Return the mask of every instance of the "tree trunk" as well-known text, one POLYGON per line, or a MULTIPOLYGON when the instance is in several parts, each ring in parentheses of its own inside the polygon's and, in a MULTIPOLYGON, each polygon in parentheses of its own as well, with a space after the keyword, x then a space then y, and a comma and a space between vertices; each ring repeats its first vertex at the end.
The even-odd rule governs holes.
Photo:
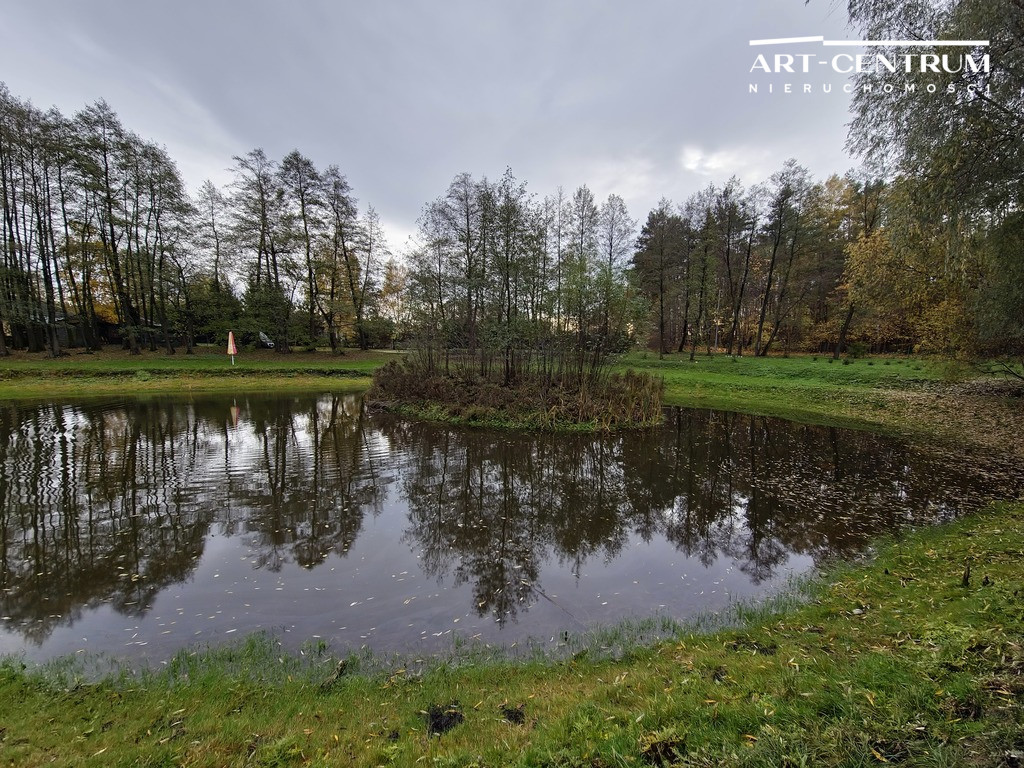
POLYGON ((4 357, 9 356, 10 352, 7 346, 6 339, 4 332, 4 323, 2 315, 0 315, 0 357, 4 357))
POLYGON ((839 336, 833 356, 833 359, 839 359, 840 354, 844 347, 848 330, 855 311, 855 304, 851 302, 845 319, 841 328, 839 336))
POLYGON ((700 288, 698 296, 698 305, 697 316, 694 325, 695 329, 693 336, 689 358, 691 362, 695 361, 698 331, 705 312, 706 277, 707 267, 707 260, 705 257, 702 261, 700 284, 700 288))
POLYGON ((742 357, 743 341, 738 338, 740 330, 739 322, 745 288, 749 273, 754 235, 756 230, 756 217, 751 224, 751 229, 744 261, 744 271, 738 289, 734 308, 732 326, 730 334, 728 353, 732 356, 734 343, 737 343, 737 354, 742 357))
POLYGON ((760 309, 754 348, 755 356, 763 356, 762 343, 763 328, 767 312, 767 306, 769 302, 776 260, 774 251, 769 266, 765 290, 760 309))

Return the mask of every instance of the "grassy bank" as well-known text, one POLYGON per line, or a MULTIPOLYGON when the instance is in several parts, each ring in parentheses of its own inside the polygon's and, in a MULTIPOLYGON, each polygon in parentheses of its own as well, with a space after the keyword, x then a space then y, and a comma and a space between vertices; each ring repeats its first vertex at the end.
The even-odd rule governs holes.
POLYGON ((241 391, 359 391, 368 388, 373 371, 395 355, 387 352, 351 352, 337 357, 325 352, 299 352, 283 355, 264 350, 239 355, 234 366, 222 351, 202 348, 192 355, 178 354, 170 356, 160 352, 131 356, 119 350, 108 349, 95 354, 74 353, 55 360, 42 355, 17 354, 0 360, 0 400, 141 394, 241 391))
POLYGON ((870 563, 839 566, 806 587, 806 602, 779 615, 759 616, 738 629, 681 636, 653 647, 639 647, 615 659, 590 659, 586 654, 563 662, 462 662, 441 665, 419 675, 397 667, 385 673, 332 675, 333 661, 282 659, 267 642, 180 657, 157 674, 112 677, 95 684, 70 682, 68 673, 25 671, 9 661, 0 670, 0 756, 12 765, 278 766, 287 765, 560 765, 565 766, 680 765, 1019 765, 1024 742, 1024 504, 998 506, 954 524, 915 532, 900 541, 883 544, 870 563))
MULTIPOLYGON (((619 373, 631 368, 661 377, 665 383, 663 402, 668 405, 716 408, 824 424, 883 430, 890 432, 980 444, 993 450, 1014 451, 1024 457, 1024 415, 1018 386, 995 377, 984 377, 969 367, 935 359, 882 357, 830 362, 830 357, 752 358, 702 357, 691 363, 686 355, 670 355, 661 360, 652 353, 634 353, 621 357, 614 366, 619 373)), ((362 391, 369 388, 373 371, 400 353, 376 351, 333 356, 326 352, 279 354, 266 350, 241 354, 232 368, 222 350, 201 349, 196 355, 149 353, 134 357, 110 348, 94 355, 75 353, 59 359, 21 353, 0 360, 0 401, 28 398, 69 398, 134 394, 270 391, 362 391)), ((456 421, 473 421, 489 426, 531 427, 529 423, 509 423, 477 411, 471 420, 460 412, 456 421)), ((423 406, 409 412, 438 420, 453 419, 437 407, 423 406)))
POLYGON ((924 391, 948 386, 971 375, 970 370, 946 361, 908 358, 875 358, 833 361, 830 357, 799 356, 787 358, 734 358, 727 356, 699 357, 691 363, 686 355, 668 355, 663 360, 649 354, 630 354, 621 359, 621 364, 663 376, 666 383, 666 400, 672 404, 760 413, 790 418, 852 418, 871 419, 874 411, 885 409, 893 391, 924 391))
POLYGON ((937 439, 958 445, 968 444, 1003 453, 1012 452, 1024 459, 1024 403, 1021 382, 984 374, 965 364, 936 358, 880 357, 833 361, 829 357, 797 356, 789 358, 733 358, 721 355, 689 362, 688 356, 667 356, 662 360, 648 353, 625 356, 619 363, 662 376, 665 381, 665 403, 670 405, 715 408, 836 426, 877 430, 924 439, 937 439))

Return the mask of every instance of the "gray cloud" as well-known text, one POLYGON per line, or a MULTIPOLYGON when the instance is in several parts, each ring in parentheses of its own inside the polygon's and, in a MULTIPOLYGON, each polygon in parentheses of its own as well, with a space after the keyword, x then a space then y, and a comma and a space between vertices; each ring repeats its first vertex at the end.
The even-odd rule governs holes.
POLYGON ((168 147, 193 189, 207 176, 222 183, 230 179, 231 156, 259 146, 277 158, 296 146, 322 166, 336 162, 348 176, 362 204, 374 204, 395 241, 412 231, 422 205, 442 192, 455 172, 496 177, 508 165, 539 194, 588 183, 599 199, 618 192, 640 220, 662 195, 679 200, 712 181, 722 182, 735 172, 746 184, 761 180, 793 155, 819 176, 852 166, 843 149, 849 97, 842 94, 749 94, 752 38, 805 35, 848 36, 842 10, 826 0, 805 5, 803 0, 730 0, 697 6, 672 0, 521 0, 504 2, 401 0, 389 2, 242 2, 182 0, 160 4, 93 0, 38 3, 27 0, 5 4, 12 43, 0 50, 0 70, 13 93, 69 113, 101 97, 107 99, 131 129, 168 147))

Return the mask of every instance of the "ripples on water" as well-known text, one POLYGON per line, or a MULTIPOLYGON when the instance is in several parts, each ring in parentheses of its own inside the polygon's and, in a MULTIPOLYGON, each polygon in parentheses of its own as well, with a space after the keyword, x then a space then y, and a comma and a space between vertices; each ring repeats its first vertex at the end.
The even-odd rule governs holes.
POLYGON ((415 651, 450 647, 456 637, 509 644, 655 613, 681 619, 763 593, 823 560, 857 553, 873 535, 902 526, 946 519, 1022 489, 1021 471, 992 457, 962 455, 871 434, 720 412, 671 409, 664 428, 606 436, 532 435, 459 429, 369 413, 358 397, 325 395, 133 400, 94 404, 5 405, 0 410, 0 649, 40 659, 82 650, 158 660, 195 641, 220 641, 266 628, 299 643, 320 638, 339 653, 365 644, 379 650, 415 651))

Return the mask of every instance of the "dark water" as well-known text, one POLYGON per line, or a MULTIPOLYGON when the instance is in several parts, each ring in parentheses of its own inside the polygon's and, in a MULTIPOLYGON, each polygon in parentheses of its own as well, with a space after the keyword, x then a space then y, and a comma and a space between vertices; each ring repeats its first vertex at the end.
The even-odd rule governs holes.
POLYGON ((227 640, 262 628, 280 633, 294 647, 318 637, 338 653, 367 644, 378 650, 417 651, 451 647, 456 637, 510 645, 531 638, 554 643, 560 634, 654 613, 681 619, 766 592, 827 558, 852 556, 881 531, 958 516, 990 498, 1016 495, 1024 485, 1019 469, 994 457, 968 456, 871 434, 719 412, 671 409, 664 429, 607 436, 542 436, 458 429, 369 413, 355 396, 212 397, 0 407, 0 651, 40 659, 82 650, 156 661, 196 642, 227 640))

